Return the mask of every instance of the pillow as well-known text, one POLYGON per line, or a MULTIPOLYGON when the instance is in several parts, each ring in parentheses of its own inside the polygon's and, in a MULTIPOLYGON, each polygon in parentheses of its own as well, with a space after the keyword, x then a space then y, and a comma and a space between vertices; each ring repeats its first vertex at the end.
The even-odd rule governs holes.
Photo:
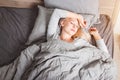
MULTIPOLYGON (((52 36, 56 33, 59 34, 59 30, 60 30, 58 25, 60 17, 61 18, 65 18, 67 15, 68 11, 66 10, 59 9, 55 9, 52 15, 51 16, 48 27, 47 32, 47 39, 50 39, 52 37, 54 37, 52 36)), ((87 25, 86 27, 88 30, 90 26, 94 24, 94 21, 93 20, 95 16, 91 15, 81 14, 83 16, 87 23, 85 24, 87 25)))
POLYGON ((94 23, 98 23, 96 22, 100 20, 98 20, 99 16, 99 0, 44 0, 45 7, 54 8, 58 8, 67 10, 77 13, 86 14, 90 14, 91 16, 91 14, 95 16, 94 19, 94 23), (63 5, 64 4, 66 5, 63 5))
POLYGON ((48 9, 44 7, 38 5, 39 12, 38 13, 37 19, 36 19, 34 27, 30 35, 26 44, 28 45, 35 41, 39 40, 38 39, 46 37, 47 26, 51 15, 53 11, 53 9, 48 9))
POLYGON ((8 64, 14 60, 19 54, 20 56, 21 49, 22 51, 25 47, 25 42, 27 41, 28 37, 31 32, 34 25, 35 20, 37 16, 37 13, 38 9, 36 8, 29 9, 25 8, 20 8, 0 7, 0 66, 2 66, 6 64, 8 64))

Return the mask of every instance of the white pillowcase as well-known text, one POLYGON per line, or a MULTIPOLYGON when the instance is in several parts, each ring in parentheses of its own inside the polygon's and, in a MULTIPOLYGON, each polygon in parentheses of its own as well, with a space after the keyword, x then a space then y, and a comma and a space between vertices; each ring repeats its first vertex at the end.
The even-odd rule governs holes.
POLYGON ((37 19, 36 19, 34 27, 30 35, 26 44, 28 45, 37 40, 43 38, 41 37, 46 37, 47 28, 50 18, 51 14, 53 13, 53 9, 48 9, 44 7, 38 5, 39 12, 38 13, 37 19))
MULTIPOLYGON (((51 38, 52 36, 52 39, 54 34, 55 36, 59 34, 59 31, 60 29, 58 25, 59 21, 60 18, 64 18, 68 16, 66 14, 68 11, 67 10, 57 9, 56 8, 51 16, 48 27, 47 32, 47 40, 51 38)), ((94 20, 93 20, 95 16, 91 15, 81 14, 83 16, 87 23, 85 24, 87 25, 86 28, 89 29, 89 27, 92 27, 90 26, 94 24, 94 20)))

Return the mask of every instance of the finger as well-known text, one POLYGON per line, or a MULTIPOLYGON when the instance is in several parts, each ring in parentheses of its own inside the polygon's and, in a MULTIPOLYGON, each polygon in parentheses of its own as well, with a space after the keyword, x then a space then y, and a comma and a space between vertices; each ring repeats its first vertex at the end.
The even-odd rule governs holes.
POLYGON ((91 26, 90 28, 96 28, 92 26, 91 26))
POLYGON ((80 23, 81 28, 85 28, 87 26, 84 24, 80 23))
POLYGON ((80 24, 81 27, 84 28, 86 27, 86 22, 82 21, 80 24))
POLYGON ((98 30, 94 27, 89 28, 91 29, 98 30))
POLYGON ((95 29, 97 28, 95 27, 90 27, 95 29))
POLYGON ((94 28, 90 28, 91 31, 96 31, 96 29, 94 28))
POLYGON ((86 27, 86 23, 84 19, 80 14, 78 20, 81 27, 86 27))
POLYGON ((83 20, 78 19, 79 25, 81 28, 85 27, 87 25, 83 22, 85 21, 83 20))
POLYGON ((84 23, 86 26, 86 21, 84 19, 84 23))
POLYGON ((81 22, 77 17, 78 24, 80 27, 81 29, 81 22))

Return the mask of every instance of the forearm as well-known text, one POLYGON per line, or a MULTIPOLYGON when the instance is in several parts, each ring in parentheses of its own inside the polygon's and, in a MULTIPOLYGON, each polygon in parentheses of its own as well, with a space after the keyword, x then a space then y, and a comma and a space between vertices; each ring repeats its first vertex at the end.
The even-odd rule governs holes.
POLYGON ((97 34, 93 34, 95 35, 93 36, 96 42, 96 44, 99 49, 108 53, 108 51, 103 39, 101 37, 99 34, 100 33, 95 33, 97 34))
POLYGON ((96 42, 96 44, 99 49, 108 53, 108 51, 103 39, 101 37, 98 31, 95 27, 91 28, 90 29, 90 33, 94 38, 96 42))
POLYGON ((100 33, 95 33, 93 36, 96 41, 99 40, 101 40, 102 39, 100 35, 98 34, 100 33))
POLYGON ((96 40, 96 42, 97 48, 98 48, 103 51, 108 53, 108 50, 106 45, 105 44, 103 39, 98 39, 100 40, 96 40))

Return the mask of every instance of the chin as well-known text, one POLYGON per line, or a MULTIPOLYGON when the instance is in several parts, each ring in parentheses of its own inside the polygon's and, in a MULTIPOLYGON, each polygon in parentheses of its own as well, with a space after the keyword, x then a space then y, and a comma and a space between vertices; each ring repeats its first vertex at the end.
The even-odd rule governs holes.
POLYGON ((76 34, 71 34, 71 36, 74 36, 76 34))

